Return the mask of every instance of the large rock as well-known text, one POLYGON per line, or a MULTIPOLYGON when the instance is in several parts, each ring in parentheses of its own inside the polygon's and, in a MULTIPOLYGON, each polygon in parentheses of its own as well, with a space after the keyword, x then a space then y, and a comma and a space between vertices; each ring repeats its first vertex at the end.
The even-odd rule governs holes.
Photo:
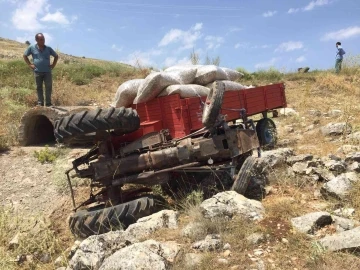
POLYGON ((176 257, 179 253, 181 249, 179 245, 174 242, 165 242, 163 243, 152 240, 148 240, 141 243, 136 243, 120 250, 116 252, 112 255, 106 259, 105 259, 100 268, 100 270, 136 270, 140 269, 159 270, 165 270, 170 269, 176 257))
POLYGON ((205 239, 197 242, 192 245, 193 248, 202 251, 214 251, 218 250, 222 247, 222 243, 220 237, 220 235, 213 234, 211 235, 207 235, 205 239))
POLYGON ((266 151, 262 152, 261 157, 259 161, 262 166, 266 166, 275 167, 283 165, 286 162, 287 158, 293 155, 293 149, 289 148, 281 148, 276 150, 266 151))
POLYGON ((346 171, 346 164, 343 162, 341 161, 329 160, 324 163, 325 168, 326 168, 330 171, 332 171, 338 174, 342 173, 346 171))
POLYGON ((297 116, 300 114, 297 111, 292 108, 281 108, 283 109, 279 109, 280 115, 287 116, 297 116))
POLYGON ((178 227, 178 212, 171 210, 164 210, 149 216, 140 219, 135 223, 131 225, 127 228, 126 233, 130 236, 136 239, 143 239, 152 233, 162 228, 167 228, 174 229, 178 227))
POLYGON ((90 236, 82 242, 72 258, 71 258, 69 265, 73 270, 94 269, 99 269, 104 259, 109 256, 115 251, 124 247, 137 240, 130 237, 123 231, 113 231, 105 234, 90 236))
POLYGON ((193 253, 186 253, 183 260, 184 262, 184 269, 196 269, 197 266, 201 264, 202 261, 204 256, 203 254, 193 253))
POLYGON ((342 123, 330 123, 325 126, 324 125, 321 129, 322 134, 325 136, 338 136, 342 135, 346 133, 347 134, 351 133, 352 127, 351 129, 351 125, 350 125, 345 122, 340 122, 342 123))
POLYGON ((339 153, 347 155, 347 154, 358 151, 360 150, 360 147, 359 146, 351 145, 343 145, 339 147, 336 152, 339 153))
POLYGON ((353 133, 349 135, 346 137, 346 141, 352 143, 359 143, 360 141, 360 131, 353 133))
POLYGON ((322 186, 321 190, 320 190, 322 195, 334 197, 339 199, 343 199, 347 196, 349 191, 351 190, 353 183, 357 182, 359 179, 356 173, 352 172, 348 172, 340 175, 326 183, 322 186))
POLYGON ((309 234, 313 234, 316 230, 318 228, 325 227, 323 226, 329 225, 333 222, 332 218, 330 214, 326 212, 313 212, 315 213, 310 213, 300 217, 292 218, 291 221, 292 224, 295 229, 301 232, 309 234))
POLYGON ((234 191, 225 191, 217 194, 211 198, 206 200, 201 203, 200 207, 204 216, 207 218, 226 217, 231 218, 236 215, 249 219, 253 220, 257 220, 262 219, 265 212, 265 210, 261 202, 254 200, 250 200, 234 191))
POLYGON ((356 152, 354 153, 348 154, 345 159, 345 162, 352 162, 357 161, 355 162, 360 162, 360 152, 356 152))
POLYGON ((196 238, 196 236, 200 236, 201 235, 206 234, 206 229, 202 223, 198 222, 192 222, 188 224, 182 229, 181 234, 183 237, 196 238))
POLYGON ((136 223, 129 226, 126 231, 114 231, 104 234, 91 236, 82 242, 69 263, 69 264, 74 270, 87 269, 99 269, 100 266, 104 259, 112 254, 116 251, 147 237, 152 233, 162 228, 177 228, 178 212, 170 210, 164 210, 152 215, 139 219, 136 223))
POLYGON ((313 155, 309 154, 303 154, 301 155, 291 156, 286 159, 286 163, 291 166, 298 162, 304 162, 313 160, 313 155))
POLYGON ((327 169, 319 168, 312 168, 312 173, 319 176, 319 180, 324 181, 330 181, 334 179, 335 179, 335 175, 328 170, 327 169))
POLYGON ((357 228, 339 233, 334 235, 324 237, 324 238, 319 240, 318 242, 325 248, 331 251, 351 250, 350 251, 360 248, 360 227, 357 227, 357 228))
POLYGON ((346 218, 341 217, 337 216, 332 216, 334 223, 335 227, 338 233, 339 232, 350 230, 358 226, 359 226, 359 222, 346 218))

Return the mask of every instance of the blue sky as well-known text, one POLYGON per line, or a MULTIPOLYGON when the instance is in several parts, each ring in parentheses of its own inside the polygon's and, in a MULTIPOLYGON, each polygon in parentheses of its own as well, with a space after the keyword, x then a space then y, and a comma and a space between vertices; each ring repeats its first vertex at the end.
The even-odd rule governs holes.
POLYGON ((0 36, 24 42, 26 39, 33 43, 35 33, 44 31, 47 44, 65 53, 74 55, 129 63, 133 64, 138 61, 141 65, 161 68, 188 62, 190 53, 195 50, 204 60, 207 54, 210 58, 220 56, 222 66, 233 68, 240 67, 252 71, 273 66, 285 71, 291 71, 302 66, 308 66, 312 69, 321 69, 333 67, 335 56, 335 41, 342 41, 347 56, 360 54, 360 0, 250 0, 235 1, 225 0, 172 1, 158 0, 149 1, 141 0, 64 0, 60 1, 48 0, 0 0, 0 36))

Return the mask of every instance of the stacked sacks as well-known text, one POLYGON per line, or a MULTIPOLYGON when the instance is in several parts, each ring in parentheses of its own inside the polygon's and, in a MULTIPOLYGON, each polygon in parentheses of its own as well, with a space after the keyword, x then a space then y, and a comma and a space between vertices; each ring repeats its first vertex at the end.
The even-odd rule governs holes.
POLYGON ((185 98, 199 96, 208 96, 212 82, 222 80, 225 86, 225 91, 232 91, 250 88, 248 87, 236 82, 243 74, 234 70, 228 68, 220 67, 213 65, 189 65, 187 66, 175 66, 168 68, 162 72, 153 72, 144 79, 137 79, 128 81, 122 84, 118 89, 115 96, 115 100, 112 106, 115 107, 128 106, 149 101, 159 96, 166 96, 179 93, 181 98, 185 98))

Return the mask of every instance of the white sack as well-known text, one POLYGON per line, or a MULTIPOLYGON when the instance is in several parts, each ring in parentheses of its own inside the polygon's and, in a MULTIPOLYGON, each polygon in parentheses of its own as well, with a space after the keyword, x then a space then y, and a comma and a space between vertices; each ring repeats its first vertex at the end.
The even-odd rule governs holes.
POLYGON ((243 76, 243 74, 235 70, 223 67, 220 68, 225 72, 227 76, 227 80, 234 81, 238 80, 239 79, 243 76))
POLYGON ((186 85, 173 85, 169 86, 160 93, 159 97, 164 96, 166 96, 174 94, 180 94, 180 98, 185 98, 202 96, 206 96, 209 94, 210 90, 209 88, 199 85, 193 84, 190 84, 186 85))
MULTIPOLYGON (((227 80, 223 80, 222 82, 224 83, 225 87, 225 91, 232 91, 246 89, 250 88, 239 83, 227 80)), ((209 84, 205 86, 209 88, 212 86, 212 83, 209 84)))
POLYGON ((194 82, 195 84, 204 85, 206 85, 216 80, 226 80, 227 76, 225 72, 220 68, 214 65, 206 65, 202 66, 197 69, 197 73, 194 82))
POLYGON ((127 107, 131 105, 137 95, 139 87, 143 83, 144 79, 133 79, 135 80, 130 80, 125 82, 119 86, 116 93, 114 102, 113 102, 112 106, 117 108, 122 106, 127 107))
POLYGON ((165 71, 166 74, 173 77, 174 78, 179 81, 180 81, 181 84, 185 84, 184 85, 193 83, 197 72, 197 68, 193 67, 189 67, 189 68, 178 69, 174 69, 170 71, 165 71))
POLYGON ((181 84, 181 82, 180 81, 169 74, 165 72, 156 72, 158 73, 153 73, 148 75, 140 86, 138 90, 138 93, 134 101, 134 105, 135 104, 146 102, 151 100, 158 96, 167 86, 175 84, 181 84))

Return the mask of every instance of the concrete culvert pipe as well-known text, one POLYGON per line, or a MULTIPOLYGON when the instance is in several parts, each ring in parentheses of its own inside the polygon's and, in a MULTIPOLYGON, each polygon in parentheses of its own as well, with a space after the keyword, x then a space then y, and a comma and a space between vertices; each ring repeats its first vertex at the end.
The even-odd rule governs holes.
POLYGON ((94 107, 84 106, 74 106, 72 107, 36 107, 31 109, 25 113, 21 119, 19 130, 19 144, 23 146, 35 145, 47 143, 55 142, 54 129, 54 124, 56 120, 71 114, 86 110, 96 109, 94 107))

